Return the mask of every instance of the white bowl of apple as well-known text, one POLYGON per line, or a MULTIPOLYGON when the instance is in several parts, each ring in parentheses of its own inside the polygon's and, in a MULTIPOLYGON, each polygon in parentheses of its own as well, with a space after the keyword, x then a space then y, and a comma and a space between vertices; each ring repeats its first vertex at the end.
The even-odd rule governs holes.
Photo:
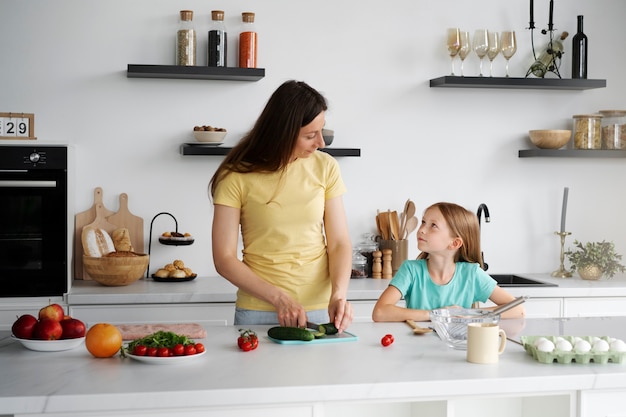
POLYGON ((38 318, 29 314, 23 314, 12 324, 12 338, 16 340, 28 349, 36 351, 46 351, 44 352, 70 350, 84 343, 86 331, 86 325, 81 321, 66 315, 62 307, 58 304, 51 304, 39 310, 38 318))

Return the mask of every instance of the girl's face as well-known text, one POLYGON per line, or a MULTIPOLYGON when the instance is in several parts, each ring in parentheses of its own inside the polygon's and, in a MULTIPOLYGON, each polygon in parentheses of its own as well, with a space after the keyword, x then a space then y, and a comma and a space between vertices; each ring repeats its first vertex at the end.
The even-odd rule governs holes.
POLYGON ((294 147, 292 155, 292 161, 298 158, 309 158, 317 149, 324 148, 325 144, 322 134, 322 130, 325 124, 325 112, 321 112, 313 121, 300 129, 297 140, 294 147))
POLYGON ((435 207, 427 210, 424 215, 420 226, 417 233, 418 249, 423 252, 434 253, 450 250, 457 250, 453 245, 455 237, 452 234, 440 210, 435 207))

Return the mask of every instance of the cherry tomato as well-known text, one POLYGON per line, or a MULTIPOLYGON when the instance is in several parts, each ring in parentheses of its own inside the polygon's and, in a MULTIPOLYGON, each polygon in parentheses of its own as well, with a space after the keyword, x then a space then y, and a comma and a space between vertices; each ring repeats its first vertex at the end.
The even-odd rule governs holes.
POLYGON ((191 344, 187 345, 186 345, 184 349, 184 354, 187 355, 193 355, 197 353, 197 351, 195 347, 195 345, 191 344))
POLYGON ((254 331, 249 329, 239 329, 240 335, 237 340, 238 347, 245 352, 253 350, 258 347, 258 337, 254 331))
POLYGON ((179 343, 172 347, 172 349, 171 349, 174 356, 181 356, 185 354, 185 349, 184 345, 179 343))
POLYGON ((196 352, 199 353, 203 353, 205 350, 205 346, 201 343, 196 343, 195 346, 196 352))
POLYGON ((148 347, 146 353, 147 356, 149 356, 153 357, 157 356, 157 348, 155 347, 148 347))
POLYGON ((145 356, 147 353, 147 347, 143 345, 136 345, 133 349, 133 350, 132 354, 138 356, 145 356))
POLYGON ((394 339, 393 335, 390 334, 386 334, 381 340, 381 344, 386 347, 387 346, 391 345, 394 341, 394 339))
POLYGON ((157 356, 160 357, 169 357, 170 351, 170 349, 165 347, 161 347, 157 349, 157 356))

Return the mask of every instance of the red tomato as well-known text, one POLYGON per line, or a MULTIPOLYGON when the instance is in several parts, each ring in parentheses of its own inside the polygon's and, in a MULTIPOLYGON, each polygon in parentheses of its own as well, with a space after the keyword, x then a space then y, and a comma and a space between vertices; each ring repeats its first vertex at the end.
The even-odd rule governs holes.
POLYGON ((199 353, 203 353, 205 350, 205 346, 201 343, 197 343, 195 344, 196 352, 199 353))
POLYGON ((147 347, 143 345, 136 345, 133 350, 132 354, 138 356, 145 356, 147 353, 147 347))
POLYGON ((181 356, 185 354, 185 349, 184 345, 180 344, 177 344, 171 349, 174 356, 181 356))
POLYGON ((258 337, 254 331, 249 329, 240 329, 240 335, 237 341, 239 348, 245 352, 253 350, 258 347, 258 337))
POLYGON ((152 357, 157 356, 157 348, 153 347, 148 347, 146 353, 147 356, 151 356, 152 357))
POLYGON ((386 334, 381 340, 381 344, 386 347, 387 346, 391 345, 394 341, 394 339, 393 335, 390 334, 386 334))
POLYGON ((185 350, 184 354, 187 355, 193 355, 197 353, 195 346, 196 345, 190 344, 185 346, 185 350))
POLYGON ((160 357, 169 357, 170 355, 170 349, 165 347, 162 347, 157 349, 157 356, 160 357))

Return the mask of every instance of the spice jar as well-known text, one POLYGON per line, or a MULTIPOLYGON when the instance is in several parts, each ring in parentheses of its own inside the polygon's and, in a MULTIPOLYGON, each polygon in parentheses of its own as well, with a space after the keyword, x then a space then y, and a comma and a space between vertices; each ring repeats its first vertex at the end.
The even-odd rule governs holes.
POLYGON ((239 68, 257 68, 257 33, 254 26, 255 13, 245 12, 242 15, 242 19, 243 25, 239 40, 239 68))
POLYGON ((601 121, 603 116, 600 114, 590 114, 588 115, 577 115, 573 116, 574 122, 574 145, 575 149, 602 149, 601 132, 601 121))
POLYGON ((208 35, 208 67, 227 67, 227 33, 224 21, 224 11, 218 10, 213 10, 211 13, 212 19, 211 26, 208 35))
POLYGON ((601 124, 601 134, 603 147, 606 149, 626 149, 626 110, 601 110, 599 113, 603 116, 601 124))
POLYGON ((357 250, 353 251, 352 264, 352 269, 351 278, 366 278, 367 276, 366 267, 367 261, 365 257, 361 255, 357 250))
POLYGON ((378 245, 375 239, 375 235, 367 233, 362 236, 363 238, 361 242, 357 244, 355 249, 363 256, 366 258, 366 277, 372 277, 373 257, 373 252, 378 250, 378 245))
POLYGON ((176 44, 176 65, 188 66, 192 66, 196 65, 196 33, 193 24, 193 11, 189 10, 180 10, 180 17, 179 30, 177 31, 176 44))

